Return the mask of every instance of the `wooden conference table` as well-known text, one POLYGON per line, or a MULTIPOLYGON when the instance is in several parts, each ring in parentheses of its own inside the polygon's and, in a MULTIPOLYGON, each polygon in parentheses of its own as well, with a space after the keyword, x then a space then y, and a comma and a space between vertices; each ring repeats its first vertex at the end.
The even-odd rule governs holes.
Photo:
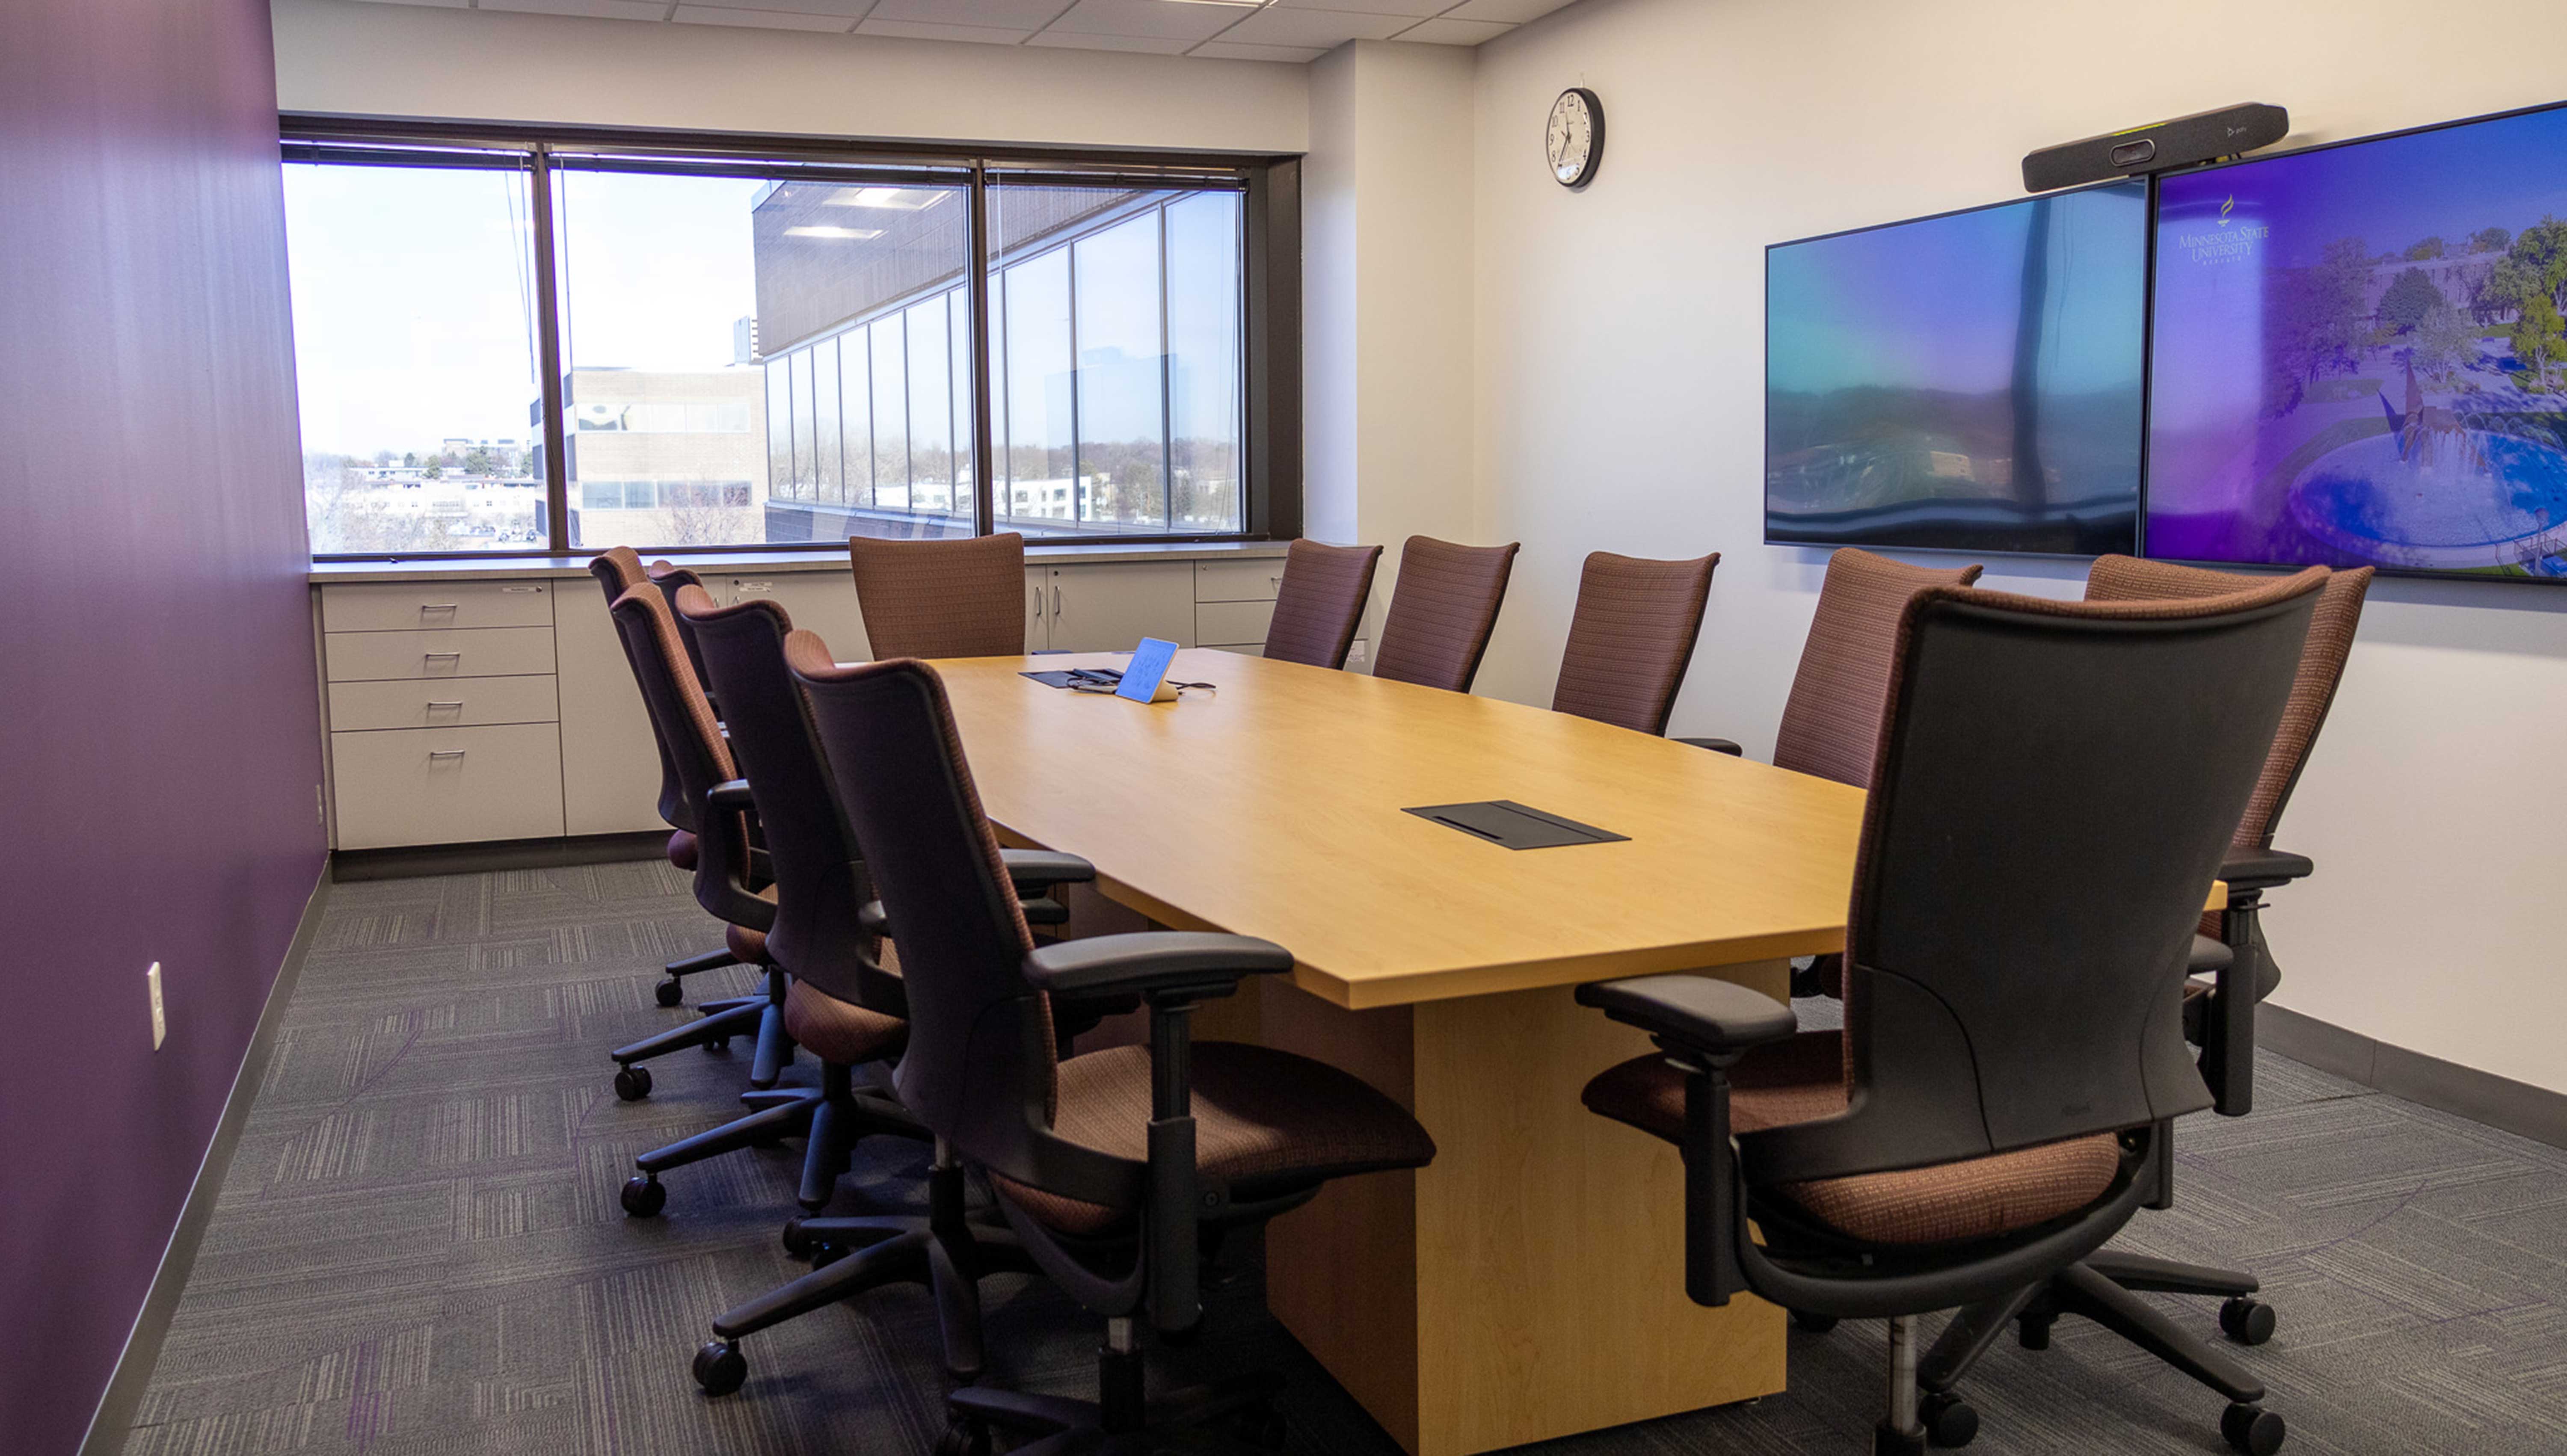
POLYGON ((1863 794, 1852 787, 1532 707, 1209 650, 1182 650, 1168 676, 1219 685, 1161 706, 1045 688, 1020 672, 1120 663, 1115 654, 938 661, 988 814, 1007 843, 1075 852, 1095 863, 1101 894, 1164 926, 1257 935, 1291 949, 1296 969, 1197 1013, 1197 1034, 1284 1046, 1355 1072, 1411 1109, 1439 1146, 1427 1169, 1342 1180, 1268 1231, 1268 1304, 1288 1328, 1413 1456, 1460 1456, 1774 1393, 1785 1387, 1785 1316, 1754 1297, 1708 1310, 1683 1296, 1681 1166, 1673 1147, 1587 1113, 1578 1092, 1593 1073, 1650 1047, 1644 1034, 1572 1004, 1573 985, 1610 977, 1699 969, 1787 998, 1788 957, 1841 950, 1863 794), (1401 809, 1503 798, 1629 837, 1622 841, 1514 851, 1401 809))

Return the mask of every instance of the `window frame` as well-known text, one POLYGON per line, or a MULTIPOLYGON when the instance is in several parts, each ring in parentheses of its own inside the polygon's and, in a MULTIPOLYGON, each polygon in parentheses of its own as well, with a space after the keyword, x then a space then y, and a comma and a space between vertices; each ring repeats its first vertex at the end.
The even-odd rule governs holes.
MULTIPOLYGON (((1164 189, 1197 180, 1242 193, 1241 528, 1231 532, 1142 531, 1036 539, 1062 547, 1272 540, 1299 535, 1302 515, 1300 317, 1300 156, 1291 154, 1060 147, 493 123, 393 120, 291 112, 280 114, 281 160, 403 166, 489 166, 499 157, 516 157, 529 186, 537 357, 540 371, 546 546, 538 551, 491 551, 312 553, 313 562, 587 558, 599 548, 571 546, 560 275, 552 176, 556 161, 579 169, 770 178, 781 168, 791 176, 882 183, 905 170, 930 184, 966 188, 969 255, 963 287, 973 321, 969 365, 974 535, 993 534, 1004 470, 996 467, 998 387, 993 378, 991 186, 1113 183, 1164 189)), ((665 547, 636 542, 637 549, 701 555, 842 552, 842 540, 665 547)), ((1166 332, 1165 238, 1161 238, 1161 327, 1166 332)), ((751 425, 766 437, 767 420, 751 425)))

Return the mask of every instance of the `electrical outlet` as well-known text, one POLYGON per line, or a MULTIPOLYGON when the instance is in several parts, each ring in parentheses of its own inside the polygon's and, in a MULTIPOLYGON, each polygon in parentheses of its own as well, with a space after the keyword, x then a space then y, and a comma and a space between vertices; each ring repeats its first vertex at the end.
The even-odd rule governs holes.
POLYGON ((155 1052, 162 1046, 166 1032, 166 1021, 161 979, 161 965, 154 961, 146 971, 151 1026, 152 1048, 155 1052))

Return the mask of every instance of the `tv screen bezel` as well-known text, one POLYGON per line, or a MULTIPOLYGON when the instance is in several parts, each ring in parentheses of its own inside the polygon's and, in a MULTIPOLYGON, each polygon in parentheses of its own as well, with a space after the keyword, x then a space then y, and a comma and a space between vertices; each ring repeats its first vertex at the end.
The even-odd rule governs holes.
MULTIPOLYGON (((2141 480, 2137 554, 2145 559, 2223 571, 2293 573, 2319 563, 2253 562, 2156 554, 2149 549, 2148 535, 2151 453, 2154 420, 2152 392, 2156 329, 2156 246, 2161 188, 2163 181, 2288 160, 2323 152, 2553 112, 2567 111, 2567 99, 2464 118, 2172 168, 2151 175, 2148 197, 2148 276, 2143 357, 2141 480)), ((2567 577, 2540 577, 2531 574, 2414 567, 2363 562, 2380 576, 2553 588, 2567 584, 2567 577)))
POLYGON ((2017 559, 2096 560, 2100 554, 1979 546, 1955 546, 1815 539, 1776 534, 1770 491, 1772 418, 1771 359, 1773 339, 1772 255, 1780 249, 2026 204, 2038 200, 2140 184, 2144 235, 2141 268, 2140 404, 2138 477, 2134 494, 2133 554, 2144 554, 2145 492, 2147 465, 2149 347, 2153 332, 2153 294, 2155 267, 2156 195, 2154 175, 2127 175, 2006 199, 1766 243, 1762 287, 1763 319, 1761 354, 1764 386, 1760 414, 1760 525, 1763 545, 1830 550, 1852 547, 1868 550, 2004 556, 2017 559))

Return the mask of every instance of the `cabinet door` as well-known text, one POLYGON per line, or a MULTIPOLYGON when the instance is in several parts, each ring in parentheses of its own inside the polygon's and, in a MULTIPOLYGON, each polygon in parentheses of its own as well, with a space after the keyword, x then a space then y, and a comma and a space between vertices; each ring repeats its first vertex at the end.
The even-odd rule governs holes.
POLYGON ((554 724, 339 732, 332 734, 339 848, 347 849, 558 837, 564 832, 559 739, 554 724))
POLYGON ((1112 563, 1054 567, 1052 607, 1048 646, 1055 651, 1130 651, 1142 637, 1161 638, 1187 648, 1195 644, 1195 581, 1191 562, 1151 562, 1147 563, 1112 563))
POLYGON ((1025 572, 1027 595, 1026 652, 1031 653, 1050 649, 1051 592, 1054 569, 1047 567, 1026 567, 1025 572))
POLYGON ((575 835, 633 832, 667 828, 657 809, 663 770, 648 715, 608 607, 599 593, 566 592, 558 596, 555 630, 563 811, 567 834, 575 835))
POLYGON ((835 659, 844 663, 870 660, 871 654, 851 573, 844 569, 730 577, 727 603, 734 606, 754 598, 769 598, 782 606, 795 628, 812 631, 824 639, 835 659))

